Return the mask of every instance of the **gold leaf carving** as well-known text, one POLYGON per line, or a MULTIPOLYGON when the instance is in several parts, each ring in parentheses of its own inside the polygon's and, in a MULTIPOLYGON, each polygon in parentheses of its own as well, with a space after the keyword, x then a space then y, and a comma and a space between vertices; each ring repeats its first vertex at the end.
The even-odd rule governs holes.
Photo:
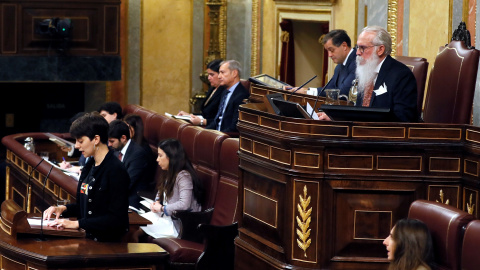
MULTIPOLYGON (((449 205, 449 199, 447 199, 444 203, 444 197, 445 195, 442 189, 440 191, 439 197, 440 195, 440 202, 445 204, 448 205, 449 205)), ((436 202, 439 202, 437 199, 436 202)))
POLYGON ((299 195, 300 202, 297 206, 297 209, 300 216, 296 216, 296 219, 298 227, 296 231, 298 237, 297 242, 298 246, 304 251, 304 256, 307 257, 306 250, 310 247, 311 239, 309 239, 311 232, 310 226, 311 220, 312 206, 307 211, 307 209, 310 204, 311 200, 311 196, 307 196, 307 188, 305 184, 303 191, 303 196, 299 195))
POLYGON ((472 204, 473 197, 473 193, 470 194, 469 203, 467 203, 467 209, 468 213, 473 215, 474 211, 475 204, 472 204))

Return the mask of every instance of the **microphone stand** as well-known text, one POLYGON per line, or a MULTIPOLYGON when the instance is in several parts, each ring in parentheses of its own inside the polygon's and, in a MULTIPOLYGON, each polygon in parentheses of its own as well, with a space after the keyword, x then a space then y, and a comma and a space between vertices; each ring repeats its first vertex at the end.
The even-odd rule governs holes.
MULTIPOLYGON (((42 194, 42 202, 46 201, 45 200, 44 198, 45 194, 45 188, 47 181, 48 178, 54 166, 52 165, 48 173, 45 178, 43 185, 42 194)), ((43 223, 44 217, 43 219, 43 214, 42 212, 41 221, 41 226, 40 230, 41 230, 40 238, 37 239, 37 241, 44 241, 48 240, 44 237, 43 228, 43 223)))
POLYGON ((310 79, 295 90, 291 92, 286 101, 288 101, 293 94, 306 85, 311 81, 317 77, 317 75, 314 76, 310 79))
POLYGON ((311 118, 313 117, 313 113, 315 113, 315 111, 316 105, 319 99, 319 98, 325 89, 328 84, 330 83, 333 78, 333 75, 332 77, 325 85, 321 90, 321 91, 317 93, 317 97, 314 104, 310 117, 311 118))
POLYGON ((29 175, 27 183, 27 190, 28 194, 27 203, 27 210, 29 210, 29 206, 31 202, 31 178, 33 173, 37 168, 44 160, 42 157, 41 160, 32 170, 29 175))

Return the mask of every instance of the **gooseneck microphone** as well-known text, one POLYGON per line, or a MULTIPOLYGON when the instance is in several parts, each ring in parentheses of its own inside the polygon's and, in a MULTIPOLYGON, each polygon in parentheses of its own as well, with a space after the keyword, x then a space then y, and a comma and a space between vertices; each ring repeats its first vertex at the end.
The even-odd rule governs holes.
POLYGON ((310 79, 295 90, 291 92, 287 99, 285 100, 288 101, 293 94, 306 85, 318 76, 316 75, 314 76, 310 79))
POLYGON ((317 93, 317 96, 311 113, 310 118, 312 118, 313 114, 314 112, 315 114, 315 111, 316 105, 319 99, 319 98, 327 86, 331 81, 333 79, 333 75, 331 79, 330 77, 330 79, 320 91, 320 92, 317 93))
POLYGON ((36 169, 44 160, 45 159, 41 158, 40 162, 35 166, 34 167, 30 173, 28 179, 26 189, 27 187, 27 192, 28 196, 27 201, 27 212, 29 212, 31 200, 31 178, 33 173, 36 169))
MULTIPOLYGON (((42 194, 42 202, 45 202, 44 195, 45 197, 45 188, 47 181, 48 178, 54 166, 52 165, 48 173, 45 178, 43 185, 42 194)), ((43 228, 43 219, 44 221, 43 215, 43 211, 42 213, 41 222, 41 226, 40 231, 41 229, 40 238, 36 241, 46 241, 46 238, 44 237, 43 228)))

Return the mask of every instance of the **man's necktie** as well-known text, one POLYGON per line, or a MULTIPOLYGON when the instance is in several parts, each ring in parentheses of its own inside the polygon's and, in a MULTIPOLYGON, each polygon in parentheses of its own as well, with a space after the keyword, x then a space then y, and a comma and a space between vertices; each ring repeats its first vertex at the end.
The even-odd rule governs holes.
POLYGON ((227 91, 224 91, 224 94, 220 103, 218 111, 216 117, 215 116, 216 129, 219 130, 220 117, 222 117, 226 101, 227 98, 229 93, 229 90, 225 90, 227 91))
POLYGON ((373 83, 371 84, 369 84, 364 91, 364 96, 362 106, 365 107, 369 107, 370 105, 371 98, 373 93, 373 89, 374 87, 373 83))
POLYGON ((119 151, 118 158, 121 162, 122 160, 123 154, 120 152, 119 151))

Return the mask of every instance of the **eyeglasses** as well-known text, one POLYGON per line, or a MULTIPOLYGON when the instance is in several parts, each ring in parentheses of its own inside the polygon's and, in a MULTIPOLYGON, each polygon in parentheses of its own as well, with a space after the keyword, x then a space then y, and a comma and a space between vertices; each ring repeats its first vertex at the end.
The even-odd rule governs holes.
POLYGON ((355 48, 361 52, 359 53, 362 53, 363 54, 365 50, 365 49, 373 47, 375 47, 378 45, 366 46, 362 46, 356 45, 355 48))

